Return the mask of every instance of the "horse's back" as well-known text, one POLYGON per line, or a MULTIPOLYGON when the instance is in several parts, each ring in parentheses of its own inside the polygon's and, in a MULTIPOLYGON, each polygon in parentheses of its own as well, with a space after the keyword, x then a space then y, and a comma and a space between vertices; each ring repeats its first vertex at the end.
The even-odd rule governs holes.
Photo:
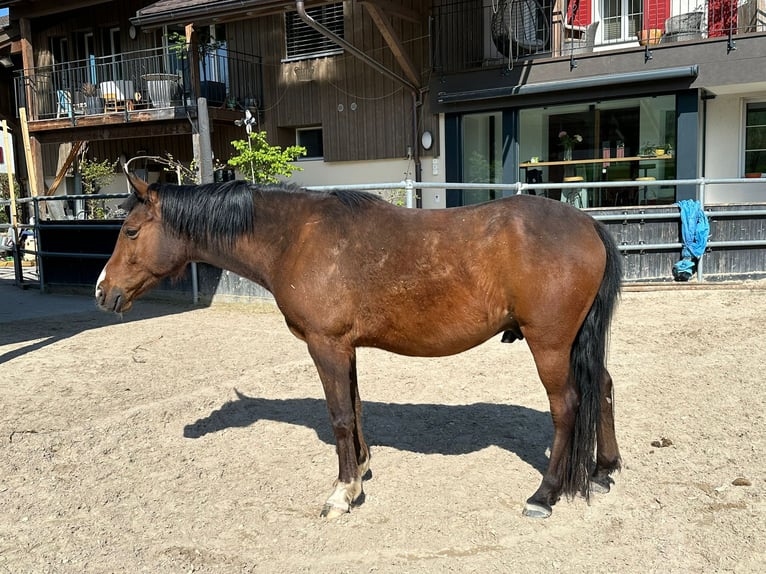
POLYGON ((571 304, 581 308, 590 305, 604 269, 604 249, 590 217, 569 206, 541 198, 516 196, 484 204, 445 210, 409 210, 379 203, 365 203, 346 217, 340 212, 320 219, 322 224, 312 225, 296 250, 296 259, 285 266, 285 287, 277 298, 285 303, 285 315, 298 333, 307 320, 313 323, 312 329, 351 338, 356 346, 374 346, 409 355, 445 355, 463 351, 498 333, 530 322, 555 321, 555 317, 571 315, 571 304), (316 313, 317 301, 322 301, 322 313, 316 313))

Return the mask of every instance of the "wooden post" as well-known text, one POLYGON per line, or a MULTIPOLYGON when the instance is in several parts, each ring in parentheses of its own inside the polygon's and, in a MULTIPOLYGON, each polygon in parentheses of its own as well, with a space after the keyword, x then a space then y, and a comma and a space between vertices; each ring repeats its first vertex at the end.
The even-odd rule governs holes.
MULTIPOLYGON (((7 174, 9 186, 11 231, 13 236, 14 250, 14 268, 16 284, 20 284, 23 280, 22 259, 17 213, 16 194, 14 182, 14 172, 13 163, 9 160, 7 163, 7 174)), ((7 151, 11 149, 10 144, 10 139, 8 135, 8 129, 7 122, 4 118, 1 123, 3 132, 4 144, 4 149, 7 151)), ((10 152, 8 156, 10 159, 10 152)))
POLYGON ((187 88, 191 92, 189 96, 193 101, 200 96, 199 51, 198 36, 197 32, 194 28, 193 24, 189 24, 185 28, 186 43, 188 48, 187 59, 189 70, 189 78, 183 78, 190 83, 187 88))
MULTIPOLYGON (((31 138, 29 134, 27 116, 25 108, 18 108, 19 116, 26 162, 28 179, 30 194, 33 198, 44 194, 44 178, 42 160, 42 151, 39 143, 36 138, 31 138)), ((47 218, 47 207, 44 202, 40 207, 41 218, 45 214, 47 218)))
MULTIPOLYGON (((34 69, 34 54, 32 46, 32 42, 31 21, 25 17, 19 18, 20 43, 22 58, 22 68, 23 74, 26 105, 30 110, 30 115, 31 119, 36 119, 36 106, 33 100, 35 93, 30 82, 29 74, 33 73, 34 69)), ((35 80, 33 76, 32 81, 35 80)))
POLYGON ((197 112, 199 146, 198 144, 199 154, 198 161, 200 180, 202 184, 214 182, 212 154, 208 108, 206 98, 198 98, 197 103, 197 112))

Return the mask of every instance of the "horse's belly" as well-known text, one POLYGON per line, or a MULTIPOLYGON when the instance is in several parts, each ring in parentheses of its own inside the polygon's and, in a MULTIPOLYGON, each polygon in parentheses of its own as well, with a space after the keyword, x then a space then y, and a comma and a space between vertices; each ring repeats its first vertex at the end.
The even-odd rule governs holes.
POLYGON ((442 323, 434 323, 415 329, 403 329, 392 328, 367 337, 359 346, 371 346, 402 355, 408 356, 437 357, 458 354, 481 344, 497 334, 507 329, 508 325, 477 325, 449 326, 442 323))

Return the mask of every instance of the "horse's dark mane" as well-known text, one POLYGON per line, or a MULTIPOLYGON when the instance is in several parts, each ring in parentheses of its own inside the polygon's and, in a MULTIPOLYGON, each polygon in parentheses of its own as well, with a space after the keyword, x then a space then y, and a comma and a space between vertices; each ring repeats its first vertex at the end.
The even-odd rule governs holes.
POLYGON ((352 208, 359 208, 367 204, 376 203, 384 200, 380 196, 367 192, 355 190, 335 190, 329 193, 338 198, 343 205, 352 208))
MULTIPOLYGON (((329 193, 304 189, 293 184, 279 184, 253 185, 245 181, 238 180, 230 182, 195 185, 152 184, 149 189, 157 192, 160 200, 162 220, 169 229, 183 237, 194 241, 203 248, 230 249, 238 238, 253 231, 257 202, 275 192, 300 195, 314 195, 337 199, 344 206, 353 212, 362 209, 366 206, 383 200, 377 195, 361 191, 349 190, 334 190, 329 193)), ((122 207, 129 212, 141 201, 135 194, 131 194, 122 207)))

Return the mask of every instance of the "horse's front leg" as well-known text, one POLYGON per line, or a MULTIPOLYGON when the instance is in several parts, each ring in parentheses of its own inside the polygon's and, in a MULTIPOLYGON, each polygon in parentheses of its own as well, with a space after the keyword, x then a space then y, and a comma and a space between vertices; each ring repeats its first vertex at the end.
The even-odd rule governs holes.
POLYGON ((369 465, 369 453, 361 433, 361 421, 357 419, 357 414, 361 414, 361 402, 358 396, 356 381, 355 348, 339 345, 337 341, 311 340, 307 343, 322 382, 336 442, 339 467, 339 472, 334 491, 325 503, 321 516, 329 518, 335 518, 349 511, 352 504, 362 498, 362 475, 366 472, 369 465))

